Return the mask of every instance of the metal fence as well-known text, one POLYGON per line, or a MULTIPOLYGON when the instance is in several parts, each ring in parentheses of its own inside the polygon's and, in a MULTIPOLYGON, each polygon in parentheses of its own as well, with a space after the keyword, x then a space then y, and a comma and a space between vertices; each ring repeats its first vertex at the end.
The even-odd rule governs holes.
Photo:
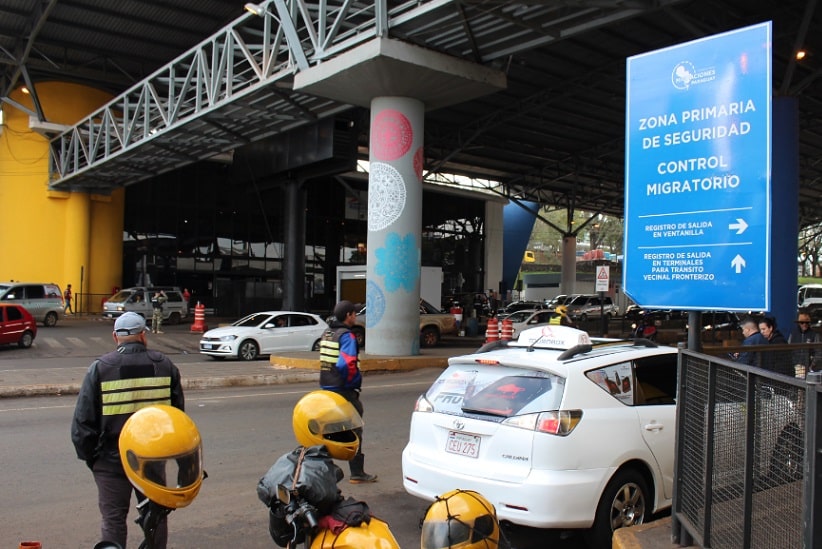
POLYGON ((822 425, 819 393, 822 388, 822 372, 804 373, 814 355, 822 357, 822 345, 774 346, 725 348, 706 351, 715 355, 682 350, 679 367, 676 483, 672 511, 673 541, 683 546, 694 545, 716 549, 783 548, 822 548, 822 493, 820 447, 822 425), (729 359, 734 352, 754 349, 758 367, 742 365, 729 359), (776 371, 793 371, 796 364, 797 377, 781 374, 776 371))

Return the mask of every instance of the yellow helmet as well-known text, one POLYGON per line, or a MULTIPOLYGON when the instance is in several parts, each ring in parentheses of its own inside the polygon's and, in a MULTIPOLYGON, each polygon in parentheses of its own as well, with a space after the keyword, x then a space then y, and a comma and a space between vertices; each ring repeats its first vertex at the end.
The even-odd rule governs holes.
POLYGON ((339 394, 332 391, 318 390, 307 394, 300 399, 294 408, 292 416, 292 427, 298 443, 303 446, 324 445, 332 457, 341 460, 350 460, 356 455, 360 441, 355 429, 363 428, 363 420, 352 404, 339 394))
POLYGON ((494 506, 480 494, 474 491, 457 489, 438 497, 427 510, 422 527, 421 549, 442 549, 446 548, 479 549, 498 548, 500 535, 499 525, 494 506))
POLYGON ((564 305, 559 305, 555 308, 555 312, 561 315, 566 316, 567 316, 567 307, 564 305))
POLYGON ((157 405, 140 409, 127 420, 120 434, 119 447, 122 465, 131 483, 150 500, 162 506, 172 509, 187 507, 198 493, 204 477, 202 458, 202 441, 196 425, 184 412, 172 406, 157 405))

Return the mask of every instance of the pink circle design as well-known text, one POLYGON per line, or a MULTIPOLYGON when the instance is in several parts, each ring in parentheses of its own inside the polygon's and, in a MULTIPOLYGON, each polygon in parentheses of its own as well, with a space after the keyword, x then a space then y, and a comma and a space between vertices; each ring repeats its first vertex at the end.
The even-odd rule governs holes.
POLYGON ((422 180, 422 175, 424 164, 424 154, 423 147, 419 147, 414 154, 413 161, 413 168, 415 173, 418 180, 422 180))
POLYGON ((381 161, 391 161, 399 159, 409 151, 413 140, 413 132, 410 122, 407 117, 397 110, 387 109, 377 114, 374 119, 371 130, 372 134, 371 144, 374 158, 381 161))

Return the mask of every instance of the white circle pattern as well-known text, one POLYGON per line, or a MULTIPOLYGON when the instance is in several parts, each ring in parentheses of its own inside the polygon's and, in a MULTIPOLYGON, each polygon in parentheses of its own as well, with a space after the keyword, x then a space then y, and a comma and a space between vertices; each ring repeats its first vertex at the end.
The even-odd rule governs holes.
POLYGON ((370 165, 368 193, 368 231, 379 231, 388 227, 398 219, 404 210, 406 202, 406 187, 402 175, 391 165, 377 162, 370 165))

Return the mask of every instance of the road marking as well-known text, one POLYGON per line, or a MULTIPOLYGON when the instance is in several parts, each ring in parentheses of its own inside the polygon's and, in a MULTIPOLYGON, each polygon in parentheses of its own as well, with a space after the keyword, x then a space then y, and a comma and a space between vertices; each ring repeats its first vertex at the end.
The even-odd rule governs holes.
POLYGON ((64 346, 58 341, 54 338, 48 337, 44 337, 46 338, 42 338, 39 340, 43 341, 49 346, 53 348, 63 348, 64 346))
POLYGON ((86 342, 79 338, 75 337, 67 337, 66 339, 74 345, 83 348, 88 348, 88 344, 86 342))

